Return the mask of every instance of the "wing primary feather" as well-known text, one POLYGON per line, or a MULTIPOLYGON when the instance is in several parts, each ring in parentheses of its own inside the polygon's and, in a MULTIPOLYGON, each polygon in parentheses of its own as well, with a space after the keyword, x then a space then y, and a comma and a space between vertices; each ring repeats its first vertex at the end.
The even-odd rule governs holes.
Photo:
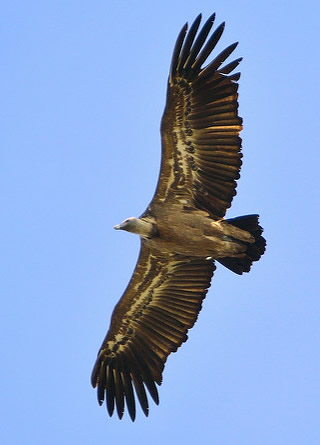
POLYGON ((213 13, 208 19, 203 26, 192 46, 190 53, 188 57, 183 66, 184 70, 190 68, 195 60, 205 41, 211 29, 215 19, 215 13, 213 13))
POLYGON ((233 81, 238 81, 240 79, 241 75, 241 74, 242 73, 238 72, 233 74, 227 77, 229 78, 229 79, 233 81))
POLYGON ((196 19, 195 19, 188 32, 184 41, 176 68, 176 71, 179 72, 181 68, 182 67, 183 67, 186 60, 189 54, 191 46, 193 42, 201 21, 202 16, 203 15, 199 14, 196 19))
POLYGON ((129 358, 132 365, 130 373, 130 375, 132 379, 135 391, 139 401, 141 407, 145 415, 148 416, 149 412, 149 406, 147 397, 141 376, 140 366, 139 365, 136 360, 136 358, 130 347, 127 352, 129 358))
POLYGON ((123 415, 124 411, 124 390, 123 386, 120 372, 118 368, 119 367, 114 367, 113 370, 114 381, 115 391, 115 395, 117 412, 119 419, 121 419, 123 415))
POLYGON ((203 81, 204 78, 207 77, 216 71, 219 66, 225 61, 238 45, 237 41, 226 48, 211 62, 200 72, 197 81, 203 81))
POLYGON ((93 369, 91 375, 91 384, 94 389, 97 386, 99 378, 99 374, 103 371, 101 369, 102 365, 100 360, 99 362, 100 350, 93 369))
POLYGON ((152 398, 156 405, 159 405, 159 397, 157 389, 155 384, 153 380, 150 379, 150 380, 145 381, 145 383, 152 398))
POLYGON ((182 45, 188 28, 188 24, 186 23, 182 28, 177 38, 173 52, 171 63, 170 70, 169 82, 171 83, 178 63, 182 45))
POLYGON ((124 391, 126 403, 129 413, 131 420, 134 421, 136 416, 136 409, 134 395, 132 386, 131 377, 125 360, 121 360, 122 362, 122 368, 121 375, 124 391))
POLYGON ((111 363, 109 363, 106 367, 106 389, 107 387, 106 394, 106 405, 109 415, 112 416, 114 411, 115 393, 115 386, 113 374, 113 367, 111 363))
POLYGON ((159 398, 157 388, 156 388, 152 374, 148 366, 140 352, 136 347, 132 346, 131 349, 136 359, 136 361, 139 365, 142 380, 148 389, 149 392, 152 398, 157 405, 159 404, 159 398))
POLYGON ((104 362, 101 362, 100 364, 99 383, 98 381, 97 396, 99 405, 101 406, 105 398, 106 378, 106 370, 104 362))
POLYGON ((223 74, 228 74, 234 70, 240 63, 243 59, 242 57, 239 58, 225 65, 219 69, 219 72, 223 74))
POLYGON ((192 69, 196 71, 200 70, 202 65, 215 47, 219 40, 223 32, 225 26, 225 22, 224 22, 219 25, 219 26, 214 32, 211 36, 199 55, 195 61, 192 66, 192 69))
POLYGON ((134 387, 141 407, 146 417, 148 417, 149 411, 149 405, 145 389, 142 381, 139 375, 134 374, 132 375, 134 387))

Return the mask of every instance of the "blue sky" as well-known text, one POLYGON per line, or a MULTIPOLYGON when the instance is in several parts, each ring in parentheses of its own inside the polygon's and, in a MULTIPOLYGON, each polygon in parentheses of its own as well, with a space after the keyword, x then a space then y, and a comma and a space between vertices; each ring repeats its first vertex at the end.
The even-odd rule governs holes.
POLYGON ((1 7, 1 83, 2 87, 0 184, 3 215, 1 219, 2 252, 1 391, 1 444, 89 444, 96 443, 169 445, 202 443, 249 445, 318 444, 320 439, 319 329, 319 180, 319 4, 311 1, 164 1, 156 3, 144 1, 11 1, 1 7), (114 232, 113 226, 129 216, 141 214, 152 197, 157 179, 160 157, 159 124, 164 105, 168 70, 175 37, 185 21, 191 22, 200 11, 206 17, 216 10, 218 23, 225 20, 227 25, 219 49, 239 39, 235 57, 241 56, 240 113, 244 120, 243 143, 244 163, 236 197, 228 216, 259 212, 268 242, 267 253, 248 275, 240 277, 218 266, 202 311, 187 343, 167 360, 158 408, 152 404, 148 420, 140 411, 133 425, 126 414, 122 421, 107 416, 105 407, 99 407, 89 380, 96 353, 107 330, 112 309, 126 286, 138 257, 139 239, 127 233, 114 232))

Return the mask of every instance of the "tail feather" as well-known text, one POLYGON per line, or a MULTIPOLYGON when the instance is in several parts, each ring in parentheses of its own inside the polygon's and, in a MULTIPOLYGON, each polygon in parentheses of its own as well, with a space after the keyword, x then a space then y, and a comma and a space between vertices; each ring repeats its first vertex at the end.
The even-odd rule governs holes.
POLYGON ((247 243, 247 250, 243 257, 228 257, 217 260, 223 265, 232 271, 238 274, 241 274, 245 272, 249 272, 253 262, 259 260, 265 251, 266 247, 266 240, 262 235, 263 229, 258 222, 259 215, 253 214, 255 215, 247 215, 225 220, 227 223, 246 231, 247 231, 253 235, 255 239, 255 243, 247 243))

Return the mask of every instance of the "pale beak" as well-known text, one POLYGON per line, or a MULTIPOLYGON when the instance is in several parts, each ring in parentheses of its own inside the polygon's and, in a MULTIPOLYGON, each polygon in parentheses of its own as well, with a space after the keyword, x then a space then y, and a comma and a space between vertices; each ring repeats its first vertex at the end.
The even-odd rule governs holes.
POLYGON ((121 229, 121 225, 115 225, 114 228, 116 230, 120 230, 121 229))

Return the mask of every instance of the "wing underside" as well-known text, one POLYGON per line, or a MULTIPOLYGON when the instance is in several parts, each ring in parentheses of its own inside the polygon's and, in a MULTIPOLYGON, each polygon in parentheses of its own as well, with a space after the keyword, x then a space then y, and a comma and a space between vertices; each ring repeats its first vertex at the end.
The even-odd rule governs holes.
POLYGON ((162 155, 161 168, 157 188, 151 204, 175 201, 208 211, 213 217, 220 218, 225 215, 226 209, 230 207, 232 199, 236 192, 236 180, 240 177, 241 157, 241 141, 239 134, 242 128, 242 120, 238 115, 238 85, 239 73, 230 74, 237 66, 241 59, 236 60, 223 66, 222 65, 238 44, 231 45, 217 55, 206 67, 202 67, 220 39, 224 26, 224 22, 208 37, 214 18, 212 14, 198 34, 201 15, 199 15, 187 33, 187 25, 183 27, 178 37, 172 59, 168 84, 167 101, 161 125, 162 145, 162 155))
POLYGON ((156 384, 161 384, 164 365, 169 354, 175 351, 187 338, 187 332, 195 323, 215 268, 213 260, 194 260, 184 257, 161 258, 156 255, 146 247, 142 246, 135 272, 124 294, 113 312, 110 329, 101 347, 92 375, 92 385, 98 389, 98 400, 101 405, 105 399, 109 414, 113 415, 115 406, 120 419, 122 417, 126 403, 130 416, 134 421, 136 413, 136 397, 147 416, 149 407, 146 388, 156 404, 159 400, 156 384))

